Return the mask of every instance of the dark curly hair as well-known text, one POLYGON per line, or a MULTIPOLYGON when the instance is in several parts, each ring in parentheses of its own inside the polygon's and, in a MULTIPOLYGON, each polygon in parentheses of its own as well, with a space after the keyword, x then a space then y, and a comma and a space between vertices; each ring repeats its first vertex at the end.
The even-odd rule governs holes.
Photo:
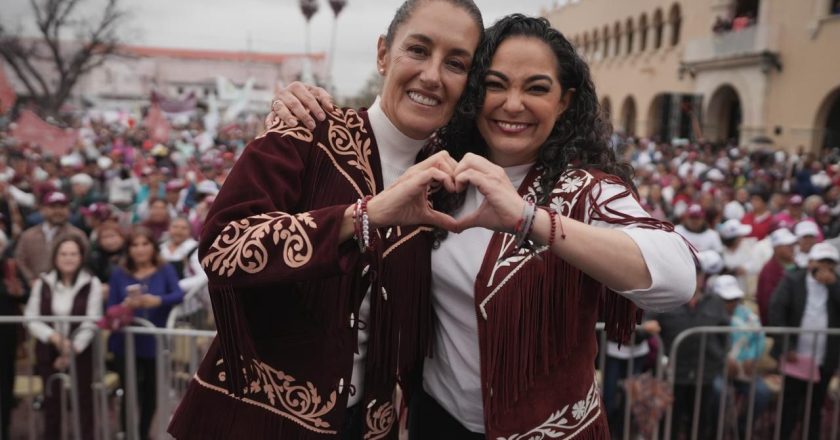
MULTIPOLYGON (((545 170, 540 181, 541 193, 539 203, 545 204, 553 187, 561 174, 570 167, 595 168, 619 177, 633 189, 633 169, 627 162, 618 162, 609 142, 612 131, 611 125, 601 112, 595 89, 588 66, 576 52, 570 42, 545 19, 513 14, 501 19, 486 30, 484 39, 476 51, 466 89, 457 107, 452 120, 438 132, 440 141, 456 160, 460 160, 466 153, 470 152, 487 157, 488 146, 477 129, 476 119, 481 111, 485 96, 485 79, 495 53, 503 41, 510 37, 521 36, 536 38, 546 43, 555 55, 558 68, 558 77, 564 93, 573 93, 568 107, 558 119, 548 138, 539 149, 538 162, 545 170)), ((447 209, 451 203, 443 203, 447 209)))

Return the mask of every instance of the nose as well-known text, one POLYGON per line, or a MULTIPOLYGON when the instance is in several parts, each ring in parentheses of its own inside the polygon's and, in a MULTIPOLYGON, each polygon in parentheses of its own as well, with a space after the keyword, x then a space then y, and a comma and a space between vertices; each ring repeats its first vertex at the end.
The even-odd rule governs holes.
POLYGON ((441 70, 443 67, 443 60, 433 56, 424 66, 419 77, 422 86, 428 90, 436 90, 441 87, 441 70))
POLYGON ((503 107, 504 110, 509 113, 517 113, 523 111, 524 107, 520 92, 511 88, 506 92, 505 101, 503 107))

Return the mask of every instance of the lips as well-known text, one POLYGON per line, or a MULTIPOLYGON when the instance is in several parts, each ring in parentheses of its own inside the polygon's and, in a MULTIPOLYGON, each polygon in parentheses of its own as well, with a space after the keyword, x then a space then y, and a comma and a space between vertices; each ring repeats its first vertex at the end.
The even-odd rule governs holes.
POLYGON ((408 91, 407 95, 409 99, 416 103, 424 106, 433 107, 440 105, 443 100, 435 96, 422 93, 415 91, 408 91))
POLYGON ((533 125, 528 123, 497 120, 492 120, 493 124, 501 131, 505 133, 511 134, 515 134, 520 133, 526 130, 533 125))

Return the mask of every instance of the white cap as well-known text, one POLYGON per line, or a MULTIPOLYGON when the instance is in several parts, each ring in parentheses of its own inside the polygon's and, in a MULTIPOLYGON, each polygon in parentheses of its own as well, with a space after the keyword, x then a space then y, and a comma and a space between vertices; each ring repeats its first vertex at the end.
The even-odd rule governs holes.
POLYGON ((79 173, 74 175, 70 179, 70 183, 73 185, 79 185, 87 187, 93 186, 94 182, 93 178, 89 175, 84 173, 79 173))
POLYGON ((746 211, 742 205, 736 201, 731 201, 724 206, 723 213, 723 217, 726 219, 732 219, 741 220, 745 214, 746 211))
POLYGON ((798 223, 795 227, 794 232, 797 237, 800 238, 807 236, 818 236, 820 235, 818 227, 815 222, 810 221, 806 220, 798 223))
POLYGON ((798 241, 797 237, 786 228, 781 228, 776 230, 770 234, 770 242, 773 247, 789 245, 793 245, 798 241))
POLYGON ((716 182, 720 182, 724 180, 725 180, 725 178, 724 174, 720 170, 716 168, 713 168, 707 172, 706 177, 709 180, 716 182))
POLYGON ((836 263, 840 262, 840 251, 835 247, 825 242, 814 244, 810 251, 808 255, 811 261, 827 260, 831 260, 836 263))
POLYGON ((737 279, 731 275, 721 275, 716 278, 714 285, 714 292, 723 299, 728 301, 731 300, 740 299, 744 297, 744 292, 740 287, 737 279))
POLYGON ((202 194, 216 195, 219 191, 216 183, 210 180, 205 180, 201 182, 196 186, 196 192, 202 194))
POLYGON ((736 219, 730 219, 723 223, 718 229, 722 239, 730 239, 749 235, 752 231, 752 226, 742 223, 736 219))
POLYGON ((719 273, 724 269, 724 263, 722 257, 717 251, 711 250, 706 250, 698 253, 697 256, 700 263, 701 269, 704 273, 711 275, 719 273))

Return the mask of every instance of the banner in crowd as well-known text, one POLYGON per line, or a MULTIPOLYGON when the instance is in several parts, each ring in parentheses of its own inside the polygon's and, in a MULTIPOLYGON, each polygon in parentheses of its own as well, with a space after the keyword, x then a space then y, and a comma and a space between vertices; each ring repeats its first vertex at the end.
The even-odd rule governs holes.
POLYGON ((12 137, 16 139, 20 142, 24 142, 34 145, 39 145, 44 152, 50 152, 56 155, 64 155, 74 146, 78 138, 78 131, 71 129, 63 129, 52 125, 44 121, 38 116, 30 110, 24 110, 17 121, 15 126, 12 131, 12 137))
POLYGON ((198 101, 197 96, 192 92, 178 98, 171 98, 156 90, 152 90, 151 95, 151 102, 159 107, 162 112, 169 114, 173 114, 190 113, 196 110, 198 101))
POLYGON ((161 109, 157 104, 153 104, 149 109, 146 117, 144 123, 148 131, 149 137, 153 142, 167 143, 169 139, 170 129, 169 124, 161 109))
POLYGON ((0 62, 0 114, 4 114, 13 107, 16 100, 16 94, 11 84, 6 77, 5 64, 0 62))

